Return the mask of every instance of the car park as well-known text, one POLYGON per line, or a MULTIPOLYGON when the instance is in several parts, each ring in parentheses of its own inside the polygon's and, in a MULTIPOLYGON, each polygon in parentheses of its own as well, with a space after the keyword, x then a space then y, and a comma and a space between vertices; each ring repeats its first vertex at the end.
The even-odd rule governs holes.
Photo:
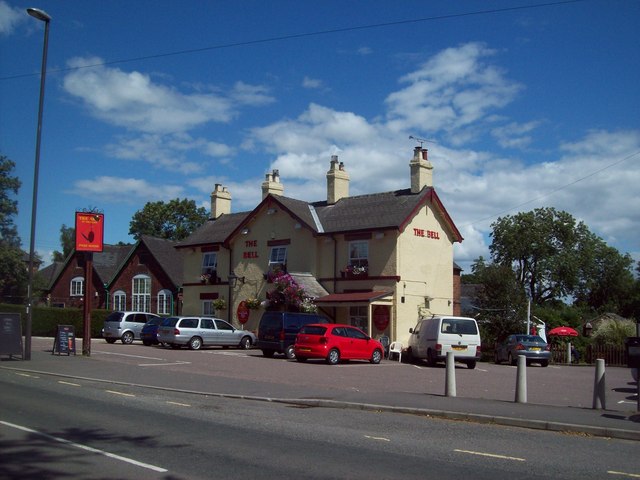
POLYGON ((180 317, 167 317, 158 328, 158 341, 167 344, 173 348, 179 348, 186 345, 193 350, 197 350, 205 346, 221 346, 226 347, 233 346, 244 349, 250 349, 256 342, 256 335, 250 331, 237 329, 227 322, 221 319, 208 317, 200 317, 182 316, 180 317))
POLYGON ((311 358, 324 359, 329 365, 334 365, 343 360, 366 360, 374 364, 379 364, 384 354, 384 347, 382 343, 370 337, 360 329, 349 325, 337 324, 310 324, 302 327, 297 335, 294 347, 296 361, 304 362, 311 358))
POLYGON ((140 334, 140 338, 145 346, 149 346, 159 344, 157 337, 157 331, 160 325, 164 319, 163 317, 154 317, 147 322, 143 327, 140 334))
POLYGON ((107 343, 114 343, 119 339, 125 344, 130 344, 135 340, 140 340, 143 326, 150 320, 154 318, 160 318, 158 315, 146 312, 128 311, 112 311, 105 319, 102 331, 102 335, 105 339, 107 343))
POLYGON ((527 364, 534 363, 538 363, 543 367, 547 367, 551 358, 551 352, 549 344, 540 337, 536 335, 516 334, 511 334, 502 341, 496 344, 495 355, 495 363, 498 364, 505 361, 512 365, 516 365, 519 356, 525 357, 527 364))
POLYGON ((258 346, 265 357, 273 357, 274 353, 284 353, 287 359, 291 359, 295 358, 294 344, 298 333, 304 325, 316 323, 320 324, 329 322, 325 317, 317 314, 311 314, 292 312, 268 311, 263 314, 259 323, 258 334, 258 346))

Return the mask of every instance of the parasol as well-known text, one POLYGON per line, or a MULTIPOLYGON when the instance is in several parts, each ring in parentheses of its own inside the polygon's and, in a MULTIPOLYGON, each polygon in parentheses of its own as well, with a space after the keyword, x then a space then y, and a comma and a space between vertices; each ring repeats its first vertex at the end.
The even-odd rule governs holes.
POLYGON ((575 337, 579 336, 579 332, 570 327, 565 326, 561 326, 552 329, 546 334, 549 336, 556 336, 569 337, 567 336, 575 337))

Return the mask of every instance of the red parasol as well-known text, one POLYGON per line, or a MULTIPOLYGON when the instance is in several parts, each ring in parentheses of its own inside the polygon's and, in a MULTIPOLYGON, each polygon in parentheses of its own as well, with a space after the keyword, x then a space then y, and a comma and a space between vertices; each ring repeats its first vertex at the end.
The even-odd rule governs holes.
POLYGON ((547 331, 547 335, 552 336, 570 336, 575 337, 579 336, 579 332, 574 329, 570 327, 565 326, 562 326, 551 329, 548 333, 547 331))

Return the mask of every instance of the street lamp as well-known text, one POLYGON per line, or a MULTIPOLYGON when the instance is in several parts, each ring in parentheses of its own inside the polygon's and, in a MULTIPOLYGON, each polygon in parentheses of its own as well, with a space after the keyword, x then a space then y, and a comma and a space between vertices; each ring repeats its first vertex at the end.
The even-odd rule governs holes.
POLYGON ((35 8, 28 8, 27 13, 31 16, 45 23, 44 39, 42 60, 40 90, 36 143, 33 192, 30 241, 29 264, 27 298, 27 316, 25 336, 25 345, 24 360, 31 360, 32 309, 33 279, 35 248, 35 239, 38 183, 39 165, 41 138, 43 107, 45 85, 49 27, 51 18, 45 11, 35 8))

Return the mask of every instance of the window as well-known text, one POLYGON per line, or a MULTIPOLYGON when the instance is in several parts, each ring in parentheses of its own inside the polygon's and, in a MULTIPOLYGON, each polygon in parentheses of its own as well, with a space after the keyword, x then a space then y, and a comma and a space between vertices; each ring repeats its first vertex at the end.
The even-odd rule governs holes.
POLYGON ((287 247, 279 246, 277 247, 272 247, 271 249, 269 261, 269 270, 272 271, 279 269, 286 270, 287 247))
POLYGON ((368 269, 368 241, 354 241, 349 243, 349 264, 353 267, 363 268, 368 269))
POLYGON ((76 277, 71 280, 70 289, 70 296, 83 296, 84 294, 84 278, 82 277, 76 277))
POLYGON ((201 319, 201 321, 200 328, 204 329, 215 330, 214 322, 213 319, 207 318, 205 319, 201 319))
POLYGON ((170 290, 164 289, 159 292, 157 298, 157 313, 161 315, 166 315, 171 314, 171 302, 172 296, 170 290))
POLYGON ((213 306, 213 301, 211 300, 204 300, 202 303, 202 315, 209 316, 214 316, 215 312, 215 308, 213 306))
POLYGON ((217 252, 207 252, 209 253, 204 253, 203 258, 201 274, 212 274, 216 271, 217 267, 217 252))
POLYGON ((117 291, 113 293, 113 310, 116 311, 125 311, 126 309, 126 295, 124 291, 120 290, 117 291))
POLYGON ((232 326, 228 323, 224 321, 220 320, 216 320, 215 323, 218 330, 234 331, 234 327, 232 326))
POLYGON ((355 306, 350 308, 349 314, 350 316, 350 325, 354 326, 362 330, 368 334, 368 306, 355 306))
POLYGON ((150 312, 151 288, 151 278, 145 275, 136 275, 132 281, 132 309, 135 311, 150 312))

